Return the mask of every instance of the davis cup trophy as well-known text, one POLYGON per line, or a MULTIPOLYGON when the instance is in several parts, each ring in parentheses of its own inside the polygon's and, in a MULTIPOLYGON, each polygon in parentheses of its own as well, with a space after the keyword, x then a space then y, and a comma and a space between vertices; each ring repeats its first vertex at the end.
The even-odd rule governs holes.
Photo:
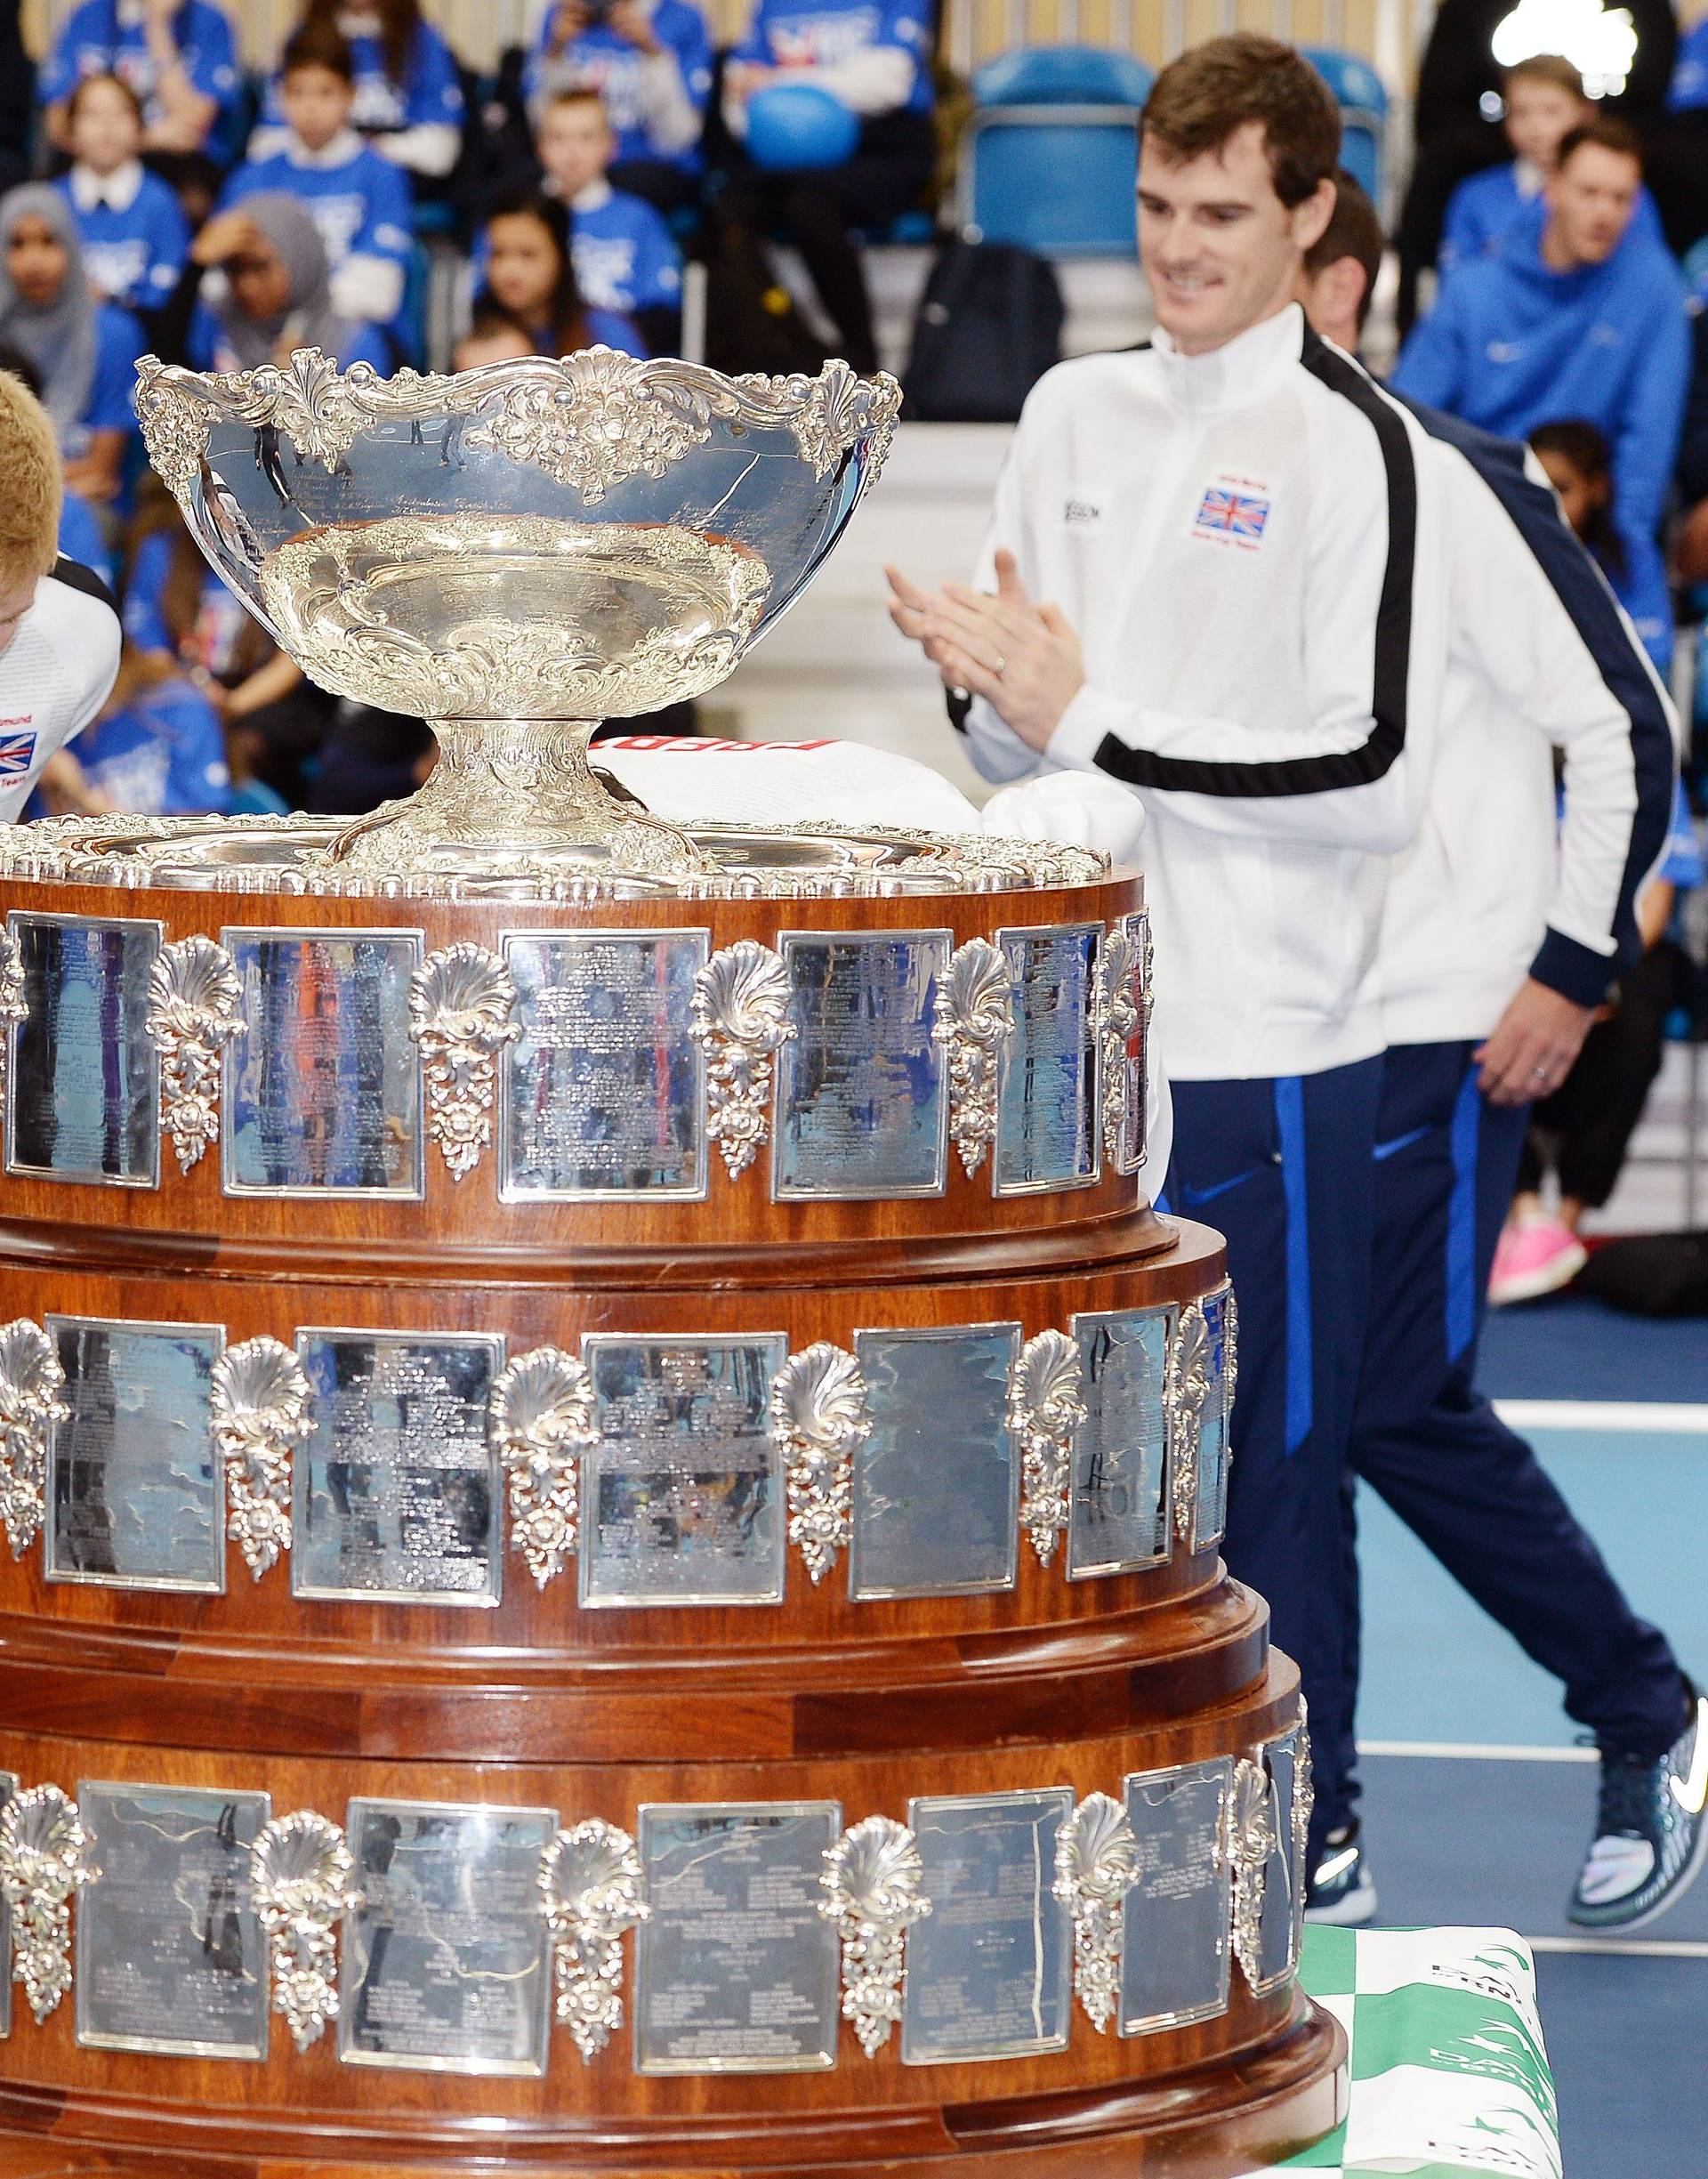
POLYGON ((151 456, 214 566, 316 681, 432 722, 440 760, 421 793, 362 819, 58 819, 0 837, 0 2177, 466 2179, 512 2166, 547 2179, 851 2179, 875 2167, 926 2179, 1219 2179, 1289 2155, 1342 2113, 1344 2041, 1297 1989, 1310 1762, 1296 1673, 1221 1562, 1237 1320, 1218 1237, 1143 1200, 1150 944, 1140 881, 1082 848, 877 827, 670 824, 609 795, 586 759, 592 725, 710 690, 812 577, 883 462, 898 398, 888 379, 744 379, 602 352, 386 382, 308 353, 240 377, 142 366, 138 404, 151 456))

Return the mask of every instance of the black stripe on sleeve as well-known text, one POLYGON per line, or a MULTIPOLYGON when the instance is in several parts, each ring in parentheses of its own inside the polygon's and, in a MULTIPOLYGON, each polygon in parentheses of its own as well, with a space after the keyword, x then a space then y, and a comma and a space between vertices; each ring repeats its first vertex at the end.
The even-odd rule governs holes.
POLYGON ((1302 367, 1366 416, 1374 430, 1385 472, 1388 505, 1388 550, 1374 629, 1371 734, 1358 749, 1293 759, 1249 762, 1175 758, 1132 748, 1113 735, 1107 735, 1096 753, 1097 766, 1131 784, 1159 790, 1257 798, 1332 792, 1369 784, 1387 774, 1405 747, 1417 520, 1417 480, 1414 452, 1403 418, 1359 367, 1322 342, 1307 326, 1301 351, 1302 367))
POLYGON ((105 605, 117 616, 117 603, 108 585, 95 571, 85 564, 70 560, 60 555, 51 572, 51 578, 71 589, 90 596, 105 605))

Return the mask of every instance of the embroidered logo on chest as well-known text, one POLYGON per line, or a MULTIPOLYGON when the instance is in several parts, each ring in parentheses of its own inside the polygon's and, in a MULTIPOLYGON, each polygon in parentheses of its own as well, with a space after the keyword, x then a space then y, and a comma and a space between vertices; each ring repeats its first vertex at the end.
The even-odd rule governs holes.
POLYGON ((1081 499, 1070 497, 1065 502, 1062 519, 1065 525, 1084 527, 1097 524, 1101 521, 1102 511, 1100 506, 1081 499))
POLYGON ((1246 551, 1260 550, 1268 531, 1274 504, 1268 487, 1258 480, 1223 474, 1213 480, 1202 491, 1191 525, 1193 537, 1204 541, 1246 551))
POLYGON ((0 721, 0 778, 23 776, 28 772, 34 757, 37 738, 34 731, 21 732, 14 730, 24 721, 0 721))

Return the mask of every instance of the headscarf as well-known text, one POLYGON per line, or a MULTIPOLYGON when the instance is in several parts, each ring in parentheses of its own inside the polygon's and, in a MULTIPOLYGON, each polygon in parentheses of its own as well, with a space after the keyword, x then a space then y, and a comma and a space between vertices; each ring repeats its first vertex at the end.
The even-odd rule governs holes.
POLYGON ((41 183, 15 188, 0 199, 0 340, 29 359, 43 383, 43 402, 61 440, 78 424, 88 404, 97 363, 96 306, 89 289, 79 235, 68 200, 57 190, 41 183), (46 222, 65 252, 66 270, 56 299, 43 306, 26 302, 13 285, 6 265, 17 226, 28 217, 46 222))
POLYGON ((264 192, 242 199, 236 208, 254 222, 281 261, 288 276, 290 297, 284 312, 262 320, 241 312, 230 286, 213 306, 226 347, 232 352, 238 368, 246 370, 270 362, 281 335, 288 331, 291 348, 315 346, 339 361, 354 337, 355 327, 334 311, 330 293, 330 275, 325 248, 312 218, 299 199, 281 192, 264 192))

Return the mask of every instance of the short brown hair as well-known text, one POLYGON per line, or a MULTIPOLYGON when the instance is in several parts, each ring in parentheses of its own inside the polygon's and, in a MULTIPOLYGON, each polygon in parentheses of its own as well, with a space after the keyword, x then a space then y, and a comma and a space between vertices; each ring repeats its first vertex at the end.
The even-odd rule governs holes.
POLYGON ((66 115, 68 124, 75 123, 80 101, 96 85, 105 85, 119 92, 130 107, 139 127, 143 126, 145 117, 141 101, 133 85, 111 71, 100 71, 80 77, 67 100, 66 115))
POLYGON ((1257 33, 1242 32, 1212 39, 1186 52, 1162 70, 1145 106, 1140 123, 1141 140, 1156 143, 1172 160, 1182 162, 1221 150, 1238 130, 1251 122, 1260 124, 1276 193, 1289 208, 1307 201, 1336 170, 1342 131, 1339 110, 1325 80, 1293 47, 1257 33))
POLYGON ((1374 205, 1358 181, 1343 166, 1335 172, 1336 202, 1330 222, 1319 240, 1305 252, 1303 262, 1306 276, 1312 278, 1345 257, 1358 261, 1366 276, 1364 293, 1358 310, 1358 327, 1361 333, 1370 309, 1385 249, 1385 236, 1374 205))
POLYGON ((1576 151, 1587 145, 1593 145, 1634 161, 1640 174, 1644 164, 1641 141, 1631 126, 1614 117, 1599 115, 1567 132, 1559 143, 1556 162, 1556 171, 1562 169, 1576 151))
POLYGON ((279 70, 281 80, 297 69, 320 67, 352 85, 355 80, 355 62, 350 44, 334 21, 310 17, 288 37, 281 54, 279 70))
POLYGON ((1502 72, 1503 89, 1509 93, 1515 84, 1526 80, 1547 84, 1584 101, 1586 94, 1582 73, 1571 61, 1560 54, 1539 53, 1513 63, 1502 72))
POLYGON ((544 111, 548 112, 560 108, 575 106, 591 106, 596 108, 608 124, 608 111, 604 96, 597 87, 589 84, 565 86, 552 92, 545 101, 544 111))
POLYGON ((0 581, 10 586, 50 574, 58 559, 58 534, 63 499, 62 473, 54 428, 42 405, 18 375, 0 370, 0 581))

